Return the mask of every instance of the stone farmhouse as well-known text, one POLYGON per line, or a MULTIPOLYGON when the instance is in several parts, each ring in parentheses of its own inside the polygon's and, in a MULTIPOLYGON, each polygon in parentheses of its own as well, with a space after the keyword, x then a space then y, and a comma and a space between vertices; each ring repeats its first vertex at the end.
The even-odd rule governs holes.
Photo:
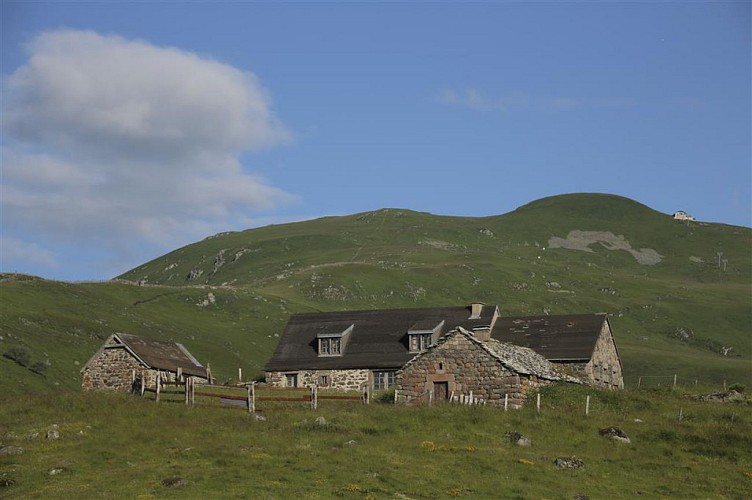
MULTIPOLYGON (((493 363, 495 372, 492 384, 498 386, 496 393, 486 395, 490 401, 500 391, 522 397, 527 390, 543 381, 570 380, 575 377, 581 382, 600 387, 623 388, 621 362, 606 314, 529 317, 501 317, 497 306, 474 303, 469 306, 410 309, 370 310, 296 314, 292 315, 272 357, 265 367, 266 383, 276 386, 307 387, 314 385, 345 390, 379 390, 402 384, 402 391, 419 393, 419 383, 447 383, 431 389, 440 396, 451 396, 449 364, 444 365, 444 377, 415 381, 411 375, 412 365, 443 356, 451 349, 463 352, 471 362, 479 356, 485 359, 478 367, 493 363), (516 362, 504 353, 536 353, 542 357, 533 363, 533 357, 525 354, 526 362, 516 362), (509 377, 518 377, 513 384, 509 377)), ((489 383, 491 379, 459 382, 467 374, 454 373, 454 382, 463 390, 489 383)))
POLYGON ((156 341, 124 333, 117 333, 110 336, 100 348, 81 369, 82 379, 82 387, 84 391, 97 390, 137 391, 142 387, 154 385, 158 377, 163 382, 172 383, 184 381, 189 376, 201 381, 209 380, 210 376, 207 369, 200 364, 182 344, 156 341))

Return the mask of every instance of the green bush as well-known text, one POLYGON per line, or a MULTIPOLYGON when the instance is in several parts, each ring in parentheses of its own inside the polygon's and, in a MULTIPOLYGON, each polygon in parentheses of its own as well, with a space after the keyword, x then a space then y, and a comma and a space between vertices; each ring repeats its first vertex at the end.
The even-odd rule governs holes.
POLYGON ((44 375, 48 367, 48 365, 45 361, 41 360, 34 362, 29 368, 31 371, 40 375, 44 375))
POLYGON ((393 387, 391 388, 374 392, 372 396, 372 402, 386 404, 393 404, 394 402, 395 389, 393 387))
POLYGON ((729 390, 734 390, 740 393, 744 393, 746 388, 746 386, 742 384, 736 383, 729 386, 729 390))
POLYGON ((30 360, 30 354, 24 347, 14 346, 7 350, 3 355, 5 357, 14 361, 18 364, 24 367, 28 367, 30 360))

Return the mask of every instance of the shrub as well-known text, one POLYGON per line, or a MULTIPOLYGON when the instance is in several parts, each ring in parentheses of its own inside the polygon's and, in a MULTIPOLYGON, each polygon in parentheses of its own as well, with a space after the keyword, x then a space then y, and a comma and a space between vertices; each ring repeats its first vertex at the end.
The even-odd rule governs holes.
POLYGON ((393 404, 394 402, 395 389, 393 387, 391 388, 374 392, 372 396, 372 402, 378 403, 389 404, 393 404))
POLYGON ((44 361, 41 360, 34 362, 29 368, 31 371, 40 375, 44 375, 44 374, 48 367, 48 364, 44 361))
POLYGON ((11 360, 24 367, 28 367, 30 360, 30 355, 28 351, 22 347, 14 346, 7 350, 3 355, 5 357, 11 360))
POLYGON ((745 389, 746 389, 745 385, 737 383, 736 383, 729 386, 729 390, 734 390, 740 393, 744 393, 745 389))

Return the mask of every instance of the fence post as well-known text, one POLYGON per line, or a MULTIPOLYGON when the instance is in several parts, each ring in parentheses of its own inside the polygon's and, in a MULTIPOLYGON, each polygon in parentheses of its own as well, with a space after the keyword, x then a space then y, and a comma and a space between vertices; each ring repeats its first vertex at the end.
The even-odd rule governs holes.
POLYGON ((723 385, 723 390, 726 391, 727 389, 727 384, 725 379, 724 378, 723 385))
POLYGON ((638 379, 638 388, 642 387, 641 386, 641 383, 642 377, 641 375, 638 379))
POLYGON ((318 385, 314 384, 311 387, 311 405, 312 409, 317 409, 317 386, 318 385))
POLYGON ((239 367, 238 370, 238 382, 242 382, 242 368, 239 367))
POLYGON ((398 402, 398 389, 395 388, 394 395, 394 404, 396 405, 398 402))
POLYGON ((185 405, 189 407, 189 392, 190 378, 192 377, 186 377, 184 381, 184 385, 185 405))
POLYGON ((591 395, 587 395, 586 400, 585 415, 588 416, 589 414, 590 396, 591 395))
POLYGON ((673 388, 675 388, 677 383, 677 376, 678 375, 674 374, 673 381, 673 388))
POLYGON ((505 393, 504 400, 504 411, 506 412, 508 408, 508 393, 505 393))
POLYGON ((195 379, 191 376, 190 393, 191 403, 191 407, 195 406, 195 379))
POLYGON ((255 413, 255 381, 251 383, 250 388, 250 393, 251 397, 250 401, 251 407, 251 413, 255 413))
POLYGON ((143 368, 141 371, 141 386, 140 393, 141 397, 143 397, 145 392, 146 379, 145 374, 143 368))
POLYGON ((161 375, 158 371, 156 379, 156 402, 158 403, 160 400, 161 377, 161 375))
POLYGON ((247 393, 247 404, 248 412, 253 414, 251 390, 251 385, 247 385, 246 387, 247 393))
POLYGON ((536 406, 538 414, 540 411, 541 396, 539 392, 537 395, 537 401, 536 406))
POLYGON ((430 390, 428 392, 428 402, 429 406, 432 406, 433 402, 433 392, 434 391, 430 390))

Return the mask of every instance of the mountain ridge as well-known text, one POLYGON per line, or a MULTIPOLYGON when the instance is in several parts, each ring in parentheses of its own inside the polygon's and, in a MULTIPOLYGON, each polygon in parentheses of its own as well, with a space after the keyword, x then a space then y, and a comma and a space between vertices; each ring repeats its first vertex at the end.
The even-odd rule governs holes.
POLYGON ((65 283, 7 275, 0 282, 3 315, 0 319, 0 355, 15 347, 28 350, 32 362, 43 361, 48 367, 42 376, 4 356, 0 361, 5 376, 0 388, 77 387, 79 369, 109 334, 118 331, 182 343, 221 377, 231 377, 240 366, 248 374, 260 374, 289 315, 294 312, 466 305, 474 301, 498 303, 504 316, 608 312, 625 365, 625 381, 631 385, 641 376, 668 376, 674 373, 707 381, 734 380, 752 384, 752 307, 752 229, 711 223, 680 222, 632 200, 611 195, 575 194, 536 200, 504 215, 483 217, 440 216, 400 209, 387 209, 219 234, 165 254, 105 283, 65 283))

